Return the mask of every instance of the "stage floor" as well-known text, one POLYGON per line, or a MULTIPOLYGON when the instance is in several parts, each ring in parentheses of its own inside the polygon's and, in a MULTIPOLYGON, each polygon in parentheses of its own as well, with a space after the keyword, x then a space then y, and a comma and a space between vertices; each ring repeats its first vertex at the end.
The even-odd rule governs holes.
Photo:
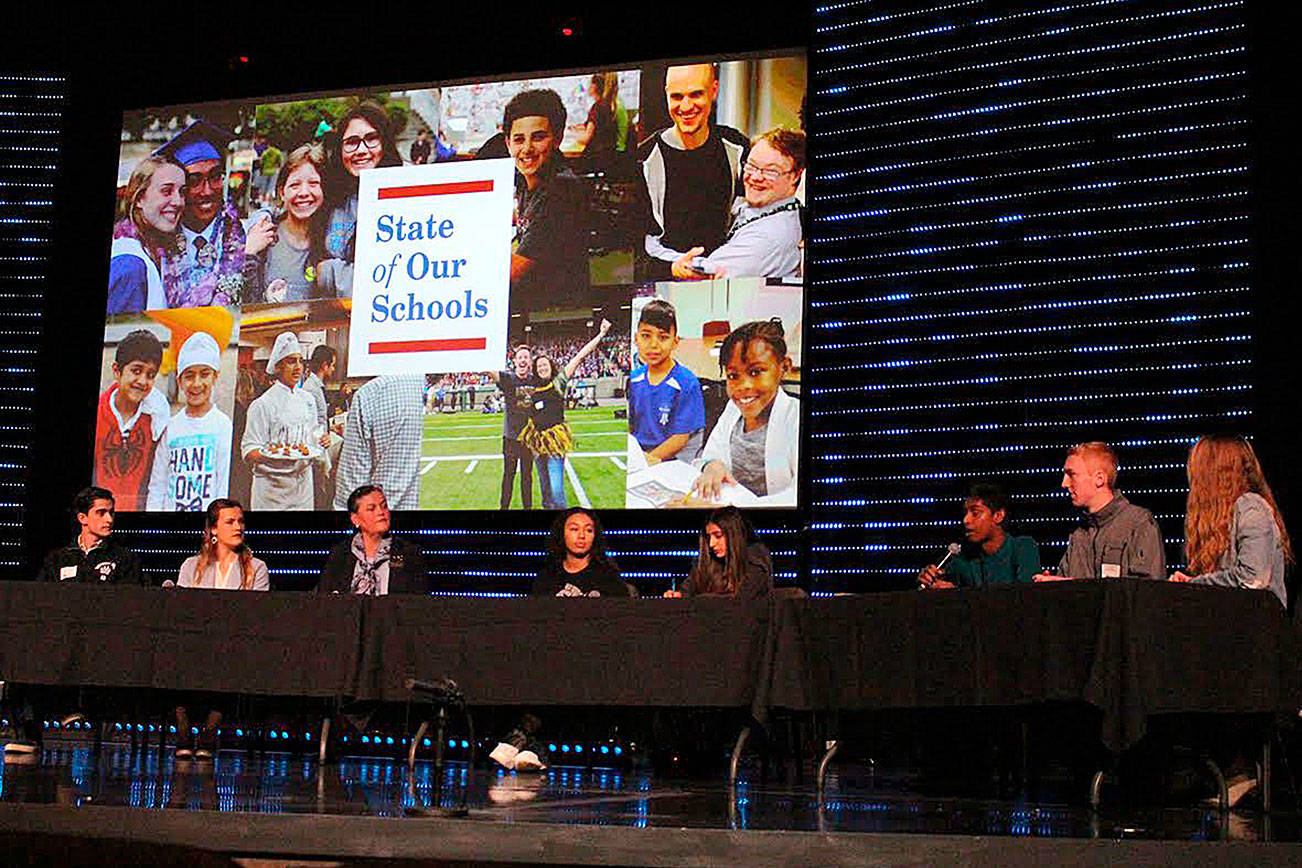
POLYGON ((1206 865, 1241 849, 1232 842, 1255 842, 1239 864, 1302 864, 1302 824, 1294 813, 1219 812, 1199 807, 1137 810, 1116 807, 1097 816, 1067 800, 1006 800, 943 798, 920 794, 910 776, 853 765, 838 767, 821 807, 810 783, 759 782, 753 767, 732 794, 723 780, 659 779, 649 771, 560 765, 530 776, 452 763, 446 770, 441 807, 455 808, 469 782, 468 818, 438 818, 432 763, 418 761, 413 779, 398 760, 347 757, 323 768, 300 756, 222 751, 213 762, 183 761, 106 744, 98 758, 85 746, 55 746, 30 759, 7 758, 0 774, 0 833, 89 836, 204 849, 232 856, 411 860, 489 860, 483 864, 745 864, 860 864, 871 853, 871 864, 1039 864, 1064 858, 1081 865, 1119 857, 1114 847, 1125 846, 1132 863, 1184 853, 1206 865))

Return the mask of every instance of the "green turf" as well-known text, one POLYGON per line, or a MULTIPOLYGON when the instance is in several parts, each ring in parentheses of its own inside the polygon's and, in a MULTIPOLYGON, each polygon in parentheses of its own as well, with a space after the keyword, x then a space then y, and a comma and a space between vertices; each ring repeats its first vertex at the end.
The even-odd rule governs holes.
MULTIPOLYGON (((502 470, 501 444, 502 414, 454 413, 425 416, 421 466, 420 509, 496 509, 499 504, 502 470), (439 458, 431 468, 425 459, 439 458)), ((568 459, 593 508, 623 508, 625 492, 625 471, 607 457, 581 457, 582 453, 617 453, 618 460, 623 464, 627 438, 627 420, 615 418, 613 406, 567 411, 566 416, 574 435, 576 448, 568 459)), ((577 505, 581 502, 567 473, 565 489, 568 505, 577 505)), ((533 508, 542 508, 536 471, 532 479, 533 508)), ((516 477, 511 508, 522 508, 520 497, 520 477, 516 477)))

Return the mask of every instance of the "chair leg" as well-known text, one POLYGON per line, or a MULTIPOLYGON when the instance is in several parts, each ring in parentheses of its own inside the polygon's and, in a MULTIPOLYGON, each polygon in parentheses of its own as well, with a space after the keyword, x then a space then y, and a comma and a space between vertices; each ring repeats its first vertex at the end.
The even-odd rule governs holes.
POLYGON ((818 798, 821 804, 825 790, 827 770, 832 760, 840 748, 842 742, 839 739, 830 741, 824 754, 818 766, 816 778, 816 792, 818 798))
POLYGON ((1229 798, 1227 785, 1222 771, 1217 763, 1212 758, 1205 758, 1204 762, 1211 773, 1217 788, 1218 806, 1218 810, 1222 812, 1228 811, 1229 807, 1229 798))
POLYGON ((1264 813, 1270 813, 1272 809, 1271 784, 1272 734, 1268 732, 1262 744, 1261 767, 1259 779, 1259 785, 1261 789, 1262 808, 1264 813))
POLYGON ((1104 781, 1108 774, 1105 770, 1099 769, 1094 775, 1091 782, 1089 796, 1089 802, 1091 810, 1096 812, 1100 806, 1101 800, 1101 791, 1104 781))
POLYGON ((751 734, 751 726, 746 726, 741 731, 736 742, 732 753, 729 770, 729 787, 735 787, 737 781, 739 761, 746 742, 751 734))
POLYGON ((418 746, 428 730, 429 722, 423 719, 416 733, 411 740, 408 754, 407 763, 409 771, 414 771, 414 766, 416 754, 418 746))
POLYGON ((327 747, 330 735, 331 721, 329 714, 323 717, 320 733, 318 752, 318 765, 325 765, 327 754, 327 747))

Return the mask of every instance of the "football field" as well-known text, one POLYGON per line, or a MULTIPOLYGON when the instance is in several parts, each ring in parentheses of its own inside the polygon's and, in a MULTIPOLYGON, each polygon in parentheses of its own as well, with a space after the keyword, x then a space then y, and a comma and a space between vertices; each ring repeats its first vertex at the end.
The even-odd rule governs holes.
MULTIPOLYGON (((496 509, 499 505, 503 464, 501 446, 503 415, 472 411, 447 414, 434 414, 425 416, 420 469, 420 509, 496 509)), ((623 508, 625 497, 625 463, 628 426, 627 420, 614 417, 614 405, 587 409, 566 410, 565 416, 574 436, 575 450, 567 456, 565 468, 567 504, 600 508, 623 508)), ((533 509, 542 507, 537 471, 533 475, 533 509)), ((510 508, 521 509, 518 470, 510 508)))

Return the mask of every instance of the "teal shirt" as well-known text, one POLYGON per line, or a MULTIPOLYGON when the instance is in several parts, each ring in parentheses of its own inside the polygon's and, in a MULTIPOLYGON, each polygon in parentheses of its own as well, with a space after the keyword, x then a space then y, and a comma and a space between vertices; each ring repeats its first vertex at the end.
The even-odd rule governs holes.
POLYGON ((977 548, 975 555, 970 555, 967 551, 953 558, 945 567, 945 578, 960 588, 981 588, 990 585, 1033 581, 1033 576, 1040 571, 1039 551, 1036 542, 1028 536, 1017 536, 1007 535, 1001 548, 989 555, 977 548))

